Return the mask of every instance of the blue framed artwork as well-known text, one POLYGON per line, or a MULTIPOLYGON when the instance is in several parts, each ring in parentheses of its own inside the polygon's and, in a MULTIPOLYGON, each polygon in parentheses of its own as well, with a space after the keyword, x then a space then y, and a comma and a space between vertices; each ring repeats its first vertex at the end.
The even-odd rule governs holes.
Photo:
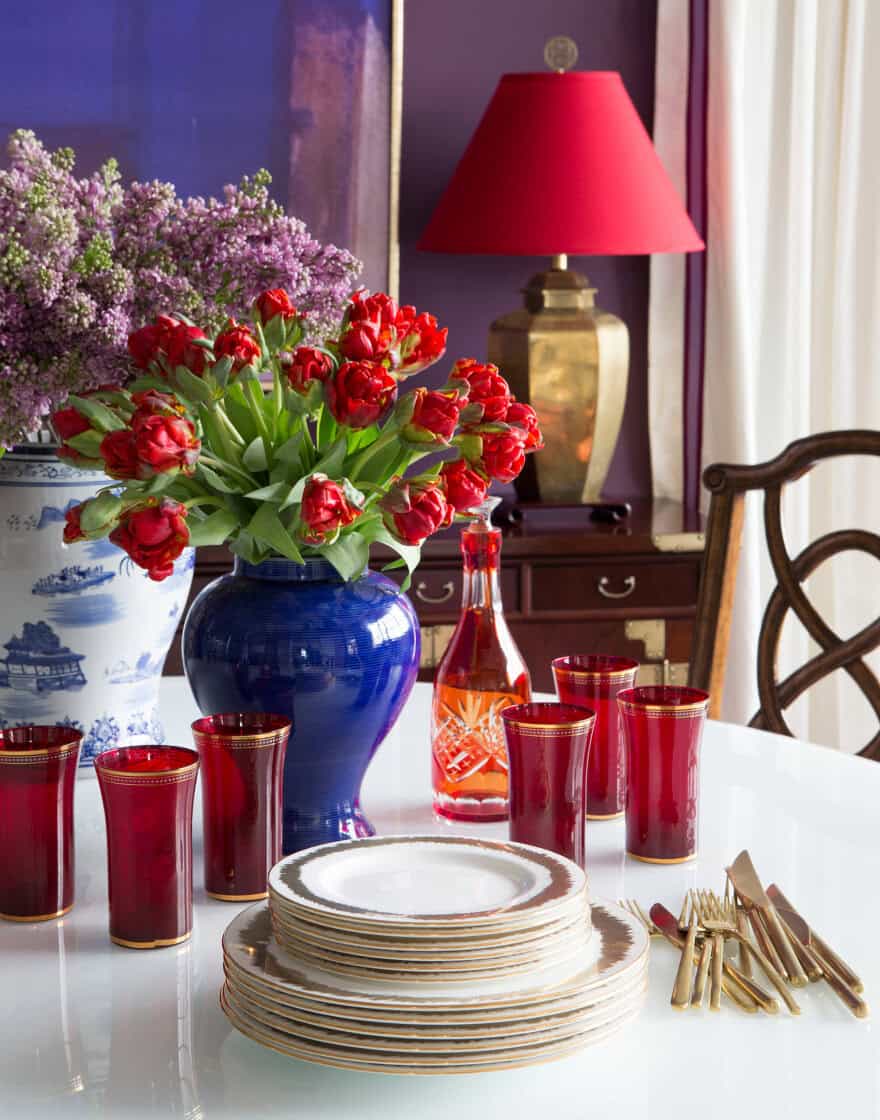
POLYGON ((78 169, 87 174, 114 154, 126 179, 172 181, 181 194, 210 195, 264 166, 272 173, 272 195, 319 239, 348 248, 364 261, 363 283, 373 289, 397 290, 397 199, 401 106, 402 0, 194 0, 96 0, 74 5, 57 0, 28 0, 4 30, 4 84, 0 112, 4 135, 19 127, 32 128, 49 148, 68 144, 78 152, 78 169))

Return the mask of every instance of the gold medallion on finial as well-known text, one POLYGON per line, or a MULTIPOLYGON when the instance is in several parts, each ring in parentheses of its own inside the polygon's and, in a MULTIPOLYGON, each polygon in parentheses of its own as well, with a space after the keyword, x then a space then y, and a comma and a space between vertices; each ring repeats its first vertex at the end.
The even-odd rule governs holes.
POLYGON ((559 73, 565 72, 573 68, 578 58, 578 50, 575 41, 567 36, 555 36, 547 41, 544 48, 544 59, 548 67, 559 73))

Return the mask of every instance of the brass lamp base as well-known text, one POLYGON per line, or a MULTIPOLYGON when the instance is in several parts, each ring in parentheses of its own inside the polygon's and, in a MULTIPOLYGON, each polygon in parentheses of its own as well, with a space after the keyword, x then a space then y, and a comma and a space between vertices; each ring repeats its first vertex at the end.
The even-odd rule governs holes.
POLYGON ((597 502, 606 478, 621 426, 626 395, 629 364, 629 335, 624 321, 594 306, 594 290, 584 276, 568 269, 565 255, 557 256, 550 271, 534 275, 525 290, 525 308, 500 317, 490 325, 488 359, 499 366, 517 398, 530 404, 538 411, 545 442, 544 451, 528 457, 526 468, 516 482, 520 500, 575 504, 597 502))

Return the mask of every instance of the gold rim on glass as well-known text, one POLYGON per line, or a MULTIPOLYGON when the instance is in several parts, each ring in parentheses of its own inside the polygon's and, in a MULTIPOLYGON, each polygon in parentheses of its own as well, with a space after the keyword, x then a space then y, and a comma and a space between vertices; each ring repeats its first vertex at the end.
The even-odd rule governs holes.
POLYGON ((627 855, 638 861, 651 864, 666 865, 678 864, 691 861, 697 858, 697 852, 682 857, 668 858, 663 859, 659 858, 649 857, 637 854, 628 850, 627 855))
POLYGON ((609 814, 593 814, 588 812, 586 816, 588 820, 594 820, 598 821, 607 820, 615 820, 625 817, 625 810, 621 810, 617 812, 609 814))
POLYGON ((206 894, 213 899, 226 902, 238 902, 257 901, 268 898, 268 890, 260 893, 248 894, 223 894, 211 891, 206 889, 206 894))
POLYGON ((82 736, 75 740, 53 746, 24 750, 4 748, 0 740, 0 763, 11 761, 22 758, 34 759, 38 757, 47 758, 64 757, 79 750, 81 746, 82 736))
POLYGON ((595 713, 591 713, 587 718, 574 721, 562 721, 555 723, 540 723, 507 717, 501 712, 505 724, 515 727, 521 731, 533 730, 537 732, 553 731, 557 733, 561 732, 579 730, 592 725, 596 719, 595 713))
POLYGON ((13 922, 24 923, 43 922, 62 917, 71 911, 73 907, 73 902, 71 904, 55 912, 46 914, 25 916, 6 914, 8 913, 0 913, 0 919, 13 922))
POLYGON ((690 714, 705 711, 710 703, 710 695, 703 690, 686 686, 649 686, 637 686, 623 691, 617 697, 620 710, 631 714, 644 713, 690 714), (677 694, 682 698, 677 701, 670 698, 664 700, 648 698, 657 695, 670 697, 677 694), (687 698, 695 695, 699 698, 695 700, 687 698))
MULTIPOLYGON (((184 766, 175 766, 160 770, 147 770, 143 771, 111 769, 100 763, 100 754, 95 761, 95 769, 98 774, 118 783, 122 780, 136 782, 153 780, 158 784, 184 780, 191 774, 196 772, 199 766, 198 756, 195 761, 184 766)), ((186 748, 178 748, 190 754, 197 753, 186 748)))
POLYGON ((149 941, 135 941, 123 939, 110 934, 110 940, 120 946, 133 949, 151 949, 165 947, 171 947, 182 943, 191 937, 192 932, 191 930, 178 937, 166 939, 157 939, 149 941))
POLYGON ((606 670, 596 669, 584 669, 575 667, 558 665, 555 660, 552 665, 553 674, 561 677, 566 676, 575 678, 602 679, 610 680, 624 677, 635 676, 640 666, 638 662, 631 661, 631 668, 623 669, 610 669, 606 670))
MULTIPOLYGON (((283 736, 289 736, 292 729, 292 722, 288 720, 280 727, 265 731, 245 732, 232 729, 228 732, 223 730, 211 731, 200 729, 195 726, 207 719, 217 717, 202 717, 191 724, 193 738, 197 745, 212 746, 223 746, 229 749, 245 749, 269 744, 283 736)), ((270 714, 271 718, 286 719, 282 716, 270 714)))

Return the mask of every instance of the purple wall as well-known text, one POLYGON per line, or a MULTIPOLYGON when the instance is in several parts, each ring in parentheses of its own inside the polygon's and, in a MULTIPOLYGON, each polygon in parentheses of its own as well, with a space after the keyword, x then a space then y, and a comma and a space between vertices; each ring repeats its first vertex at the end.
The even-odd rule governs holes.
MULTIPOLYGON (((458 256, 417 252, 416 242, 490 98, 502 72, 544 70, 543 45, 552 35, 567 34, 579 44, 578 69, 618 70, 649 132, 652 128, 656 0, 447 0, 408 0, 405 16, 401 205, 401 295, 404 301, 433 312, 450 328, 449 355, 485 358, 487 328, 492 319, 521 305, 520 290, 532 274, 549 266, 545 258, 458 256)), ((572 258, 572 267, 587 273, 598 289, 598 303, 626 320, 631 334, 631 368, 629 392, 621 437, 606 487, 608 495, 651 495, 647 416, 647 324, 649 269, 646 257, 572 258)), ((433 381, 446 372, 445 362, 433 381)))

